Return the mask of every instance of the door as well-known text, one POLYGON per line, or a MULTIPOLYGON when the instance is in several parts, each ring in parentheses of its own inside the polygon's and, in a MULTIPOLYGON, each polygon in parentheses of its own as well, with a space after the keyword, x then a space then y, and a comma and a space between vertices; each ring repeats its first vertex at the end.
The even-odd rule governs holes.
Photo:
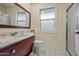
POLYGON ((76 12, 77 8, 76 10, 76 4, 73 4, 69 10, 67 12, 67 51, 73 56, 77 55, 76 54, 76 47, 75 34, 75 26, 76 22, 75 24, 76 18, 76 12))
POLYGON ((76 32, 75 36, 76 42, 76 50, 78 57, 79 55, 79 4, 77 4, 77 15, 76 13, 77 17, 76 26, 76 32))

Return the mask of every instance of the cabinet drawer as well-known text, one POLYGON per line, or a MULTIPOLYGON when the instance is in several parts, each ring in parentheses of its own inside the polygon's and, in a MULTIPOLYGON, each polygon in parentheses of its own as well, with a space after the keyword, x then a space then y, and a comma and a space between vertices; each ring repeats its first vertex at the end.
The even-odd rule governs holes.
POLYGON ((21 56, 26 54, 26 48, 27 50, 30 46, 30 41, 29 44, 27 39, 25 40, 24 40, 20 42, 14 46, 12 46, 12 48, 11 53, 12 51, 11 55, 16 55, 21 56))
POLYGON ((11 56, 12 55, 17 56, 15 55, 20 56, 27 54, 29 51, 27 51, 30 46, 30 44, 26 41, 24 39, 24 41, 17 43, 14 45, 0 52, 0 56, 9 56, 7 55, 11 56))

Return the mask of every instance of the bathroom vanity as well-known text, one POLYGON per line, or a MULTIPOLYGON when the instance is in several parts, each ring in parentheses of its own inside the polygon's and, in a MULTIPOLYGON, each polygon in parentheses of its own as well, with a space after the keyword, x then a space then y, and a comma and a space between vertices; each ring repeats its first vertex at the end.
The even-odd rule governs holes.
MULTIPOLYGON (((10 40, 6 42, 3 44, 0 43, 0 56, 26 56, 30 54, 33 48, 34 40, 35 40, 35 36, 33 35, 34 34, 25 36, 19 37, 12 38, 14 39, 10 41, 10 40)), ((9 37, 8 36, 8 38, 9 38, 9 37)), ((6 39, 5 38, 5 40, 6 40, 6 39)))
MULTIPOLYGON (((0 36, 0 56, 25 56, 30 54, 32 50, 35 38, 35 35, 32 33, 30 33, 26 32, 25 34, 24 30, 23 31, 19 31, 19 29, 24 29, 27 30, 25 29, 30 29, 31 21, 31 13, 18 3, 12 3, 10 4, 6 3, 8 4, 2 3, 4 4, 0 4, 0 6, 1 6, 5 5, 7 9, 7 10, 4 11, 6 13, 1 12, 0 17, 0 29, 5 28, 3 29, 8 28, 7 30, 4 30, 7 31, 3 34, 1 34, 1 33, 5 31, 2 31, 1 30, 0 36), (17 28, 18 29, 16 32, 16 29, 13 31, 9 31, 8 29, 12 28, 11 29, 17 28), (12 33, 8 33, 11 35, 6 34, 6 32, 11 32, 12 33)), ((2 8, 4 8, 3 6, 2 8)), ((2 11, 4 10, 0 10, 2 11)))

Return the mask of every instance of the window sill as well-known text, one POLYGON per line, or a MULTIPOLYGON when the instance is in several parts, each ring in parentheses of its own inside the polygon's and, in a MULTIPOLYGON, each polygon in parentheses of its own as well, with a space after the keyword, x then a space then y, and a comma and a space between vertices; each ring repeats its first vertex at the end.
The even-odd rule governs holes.
POLYGON ((39 31, 38 33, 43 34, 56 34, 56 32, 43 32, 39 31))

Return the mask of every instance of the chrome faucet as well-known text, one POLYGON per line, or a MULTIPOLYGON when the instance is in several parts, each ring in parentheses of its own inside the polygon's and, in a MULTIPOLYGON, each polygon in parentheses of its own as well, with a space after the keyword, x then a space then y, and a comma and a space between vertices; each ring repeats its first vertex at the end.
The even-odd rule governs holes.
POLYGON ((14 36, 18 34, 18 32, 13 32, 15 33, 11 33, 11 36, 14 36))

